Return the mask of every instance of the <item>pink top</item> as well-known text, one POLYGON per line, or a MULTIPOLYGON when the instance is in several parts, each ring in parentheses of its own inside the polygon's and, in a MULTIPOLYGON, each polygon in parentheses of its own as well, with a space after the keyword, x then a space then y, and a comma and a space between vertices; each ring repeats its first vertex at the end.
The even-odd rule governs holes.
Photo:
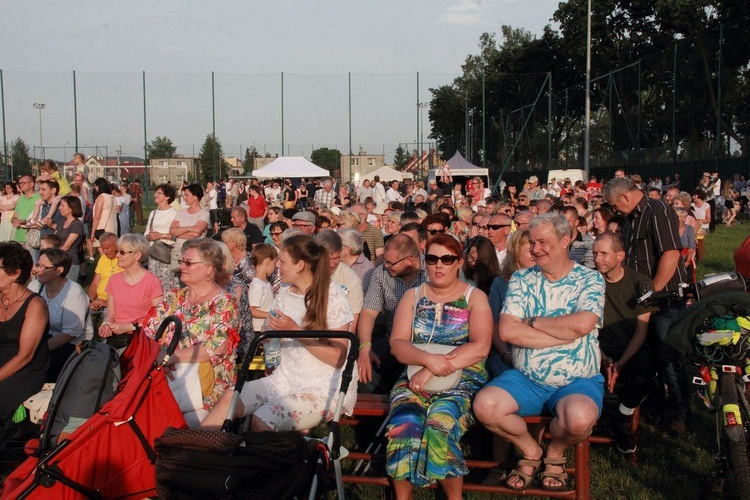
POLYGON ((153 300, 163 295, 163 290, 161 280, 150 272, 146 272, 139 282, 132 286, 125 281, 125 273, 121 272, 111 276, 106 287, 106 292, 114 298, 116 305, 114 323, 124 323, 143 322, 153 305, 153 300))

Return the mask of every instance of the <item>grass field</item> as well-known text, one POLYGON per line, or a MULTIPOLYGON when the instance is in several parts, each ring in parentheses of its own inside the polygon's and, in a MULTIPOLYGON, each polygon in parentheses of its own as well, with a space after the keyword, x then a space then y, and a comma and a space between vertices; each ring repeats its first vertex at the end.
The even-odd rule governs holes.
MULTIPOLYGON (((714 418, 699 401, 693 401, 693 420, 690 433, 684 437, 673 437, 642 420, 640 439, 639 464, 633 467, 612 447, 601 445, 592 445, 591 451, 592 473, 592 498, 597 499, 649 500, 664 499, 678 499, 683 500, 720 498, 721 479, 716 477, 714 418)), ((732 228, 720 227, 705 239, 705 258, 698 265, 699 279, 707 274, 733 270, 733 253, 750 232, 750 222, 732 228)), ((384 498, 383 488, 357 485, 348 487, 347 498, 368 500, 384 498)), ((479 493, 466 493, 465 498, 469 500, 502 499, 510 496, 479 493)), ((415 499, 443 498, 441 494, 433 490, 415 491, 415 499)))

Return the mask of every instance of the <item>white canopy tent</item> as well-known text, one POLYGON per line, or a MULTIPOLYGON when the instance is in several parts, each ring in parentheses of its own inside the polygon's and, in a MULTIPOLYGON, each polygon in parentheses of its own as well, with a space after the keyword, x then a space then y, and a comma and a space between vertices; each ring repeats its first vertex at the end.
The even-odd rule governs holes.
POLYGON ((330 176, 329 171, 319 167, 303 157, 280 157, 262 168, 253 171, 252 176, 259 179, 280 178, 307 178, 326 177, 330 176))
POLYGON ((391 181, 395 180, 400 182, 403 181, 404 173, 392 168, 385 166, 377 169, 364 175, 360 179, 360 181, 368 180, 372 181, 376 175, 379 177, 381 181, 391 181))

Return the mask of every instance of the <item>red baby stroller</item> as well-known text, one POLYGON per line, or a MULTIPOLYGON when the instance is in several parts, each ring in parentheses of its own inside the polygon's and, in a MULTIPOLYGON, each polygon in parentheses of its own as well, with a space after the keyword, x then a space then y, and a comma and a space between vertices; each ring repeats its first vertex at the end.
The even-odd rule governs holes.
MULTIPOLYGON (((141 333, 136 333, 128 347, 121 356, 122 379, 115 397, 62 442, 50 450, 41 449, 36 458, 29 458, 6 479, 0 495, 0 499, 40 498, 77 499, 82 497, 108 499, 142 498, 154 495, 156 491, 154 468, 156 454, 153 448, 154 439, 159 436, 169 427, 186 427, 186 423, 169 387, 163 368, 155 364, 159 349, 158 344, 141 333)), ((175 324, 175 334, 166 354, 171 355, 177 346, 181 330, 180 319, 170 315, 160 325, 156 337, 160 337, 171 322, 175 324)), ((51 422, 55 417, 49 414, 46 422, 51 422)))
POLYGON ((319 499, 329 487, 327 471, 332 467, 335 472, 335 480, 339 498, 345 498, 339 458, 341 450, 340 443, 339 420, 347 390, 351 381, 358 350, 358 340, 352 333, 340 331, 277 331, 261 333, 253 340, 239 373, 229 415, 233 415, 241 391, 248 376, 250 363, 261 342, 267 338, 345 338, 351 342, 338 394, 338 399, 327 438, 305 440, 298 432, 253 432, 237 434, 234 421, 226 420, 221 431, 193 430, 169 431, 155 442, 159 456, 156 469, 159 498, 174 500, 201 499, 205 498, 220 499, 246 498, 256 500, 284 500, 292 498, 319 499))

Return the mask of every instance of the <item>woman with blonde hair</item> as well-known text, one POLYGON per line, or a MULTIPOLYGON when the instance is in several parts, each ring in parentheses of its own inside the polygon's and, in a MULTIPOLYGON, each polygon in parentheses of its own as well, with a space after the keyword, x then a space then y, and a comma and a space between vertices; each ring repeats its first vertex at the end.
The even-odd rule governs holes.
POLYGON ((254 337, 253 325, 248 293, 249 285, 243 278, 235 273, 236 269, 234 261, 234 256, 228 244, 224 242, 225 237, 222 233, 222 242, 219 242, 224 258, 224 272, 221 278, 217 279, 217 284, 222 287, 233 297, 239 316, 239 326, 238 331, 240 339, 237 349, 237 362, 241 363, 245 356, 250 343, 254 337))
MULTIPOLYGON (((237 309, 234 298, 218 284, 226 279, 226 265, 224 255, 218 242, 205 238, 194 238, 186 241, 182 247, 182 259, 180 259, 181 279, 186 287, 167 292, 146 321, 144 332, 153 338, 161 322, 170 315, 175 315, 182 321, 182 335, 176 350, 168 362, 169 366, 182 363, 198 363, 202 389, 202 407, 190 412, 190 426, 195 425, 211 410, 225 390, 235 383, 235 352, 239 339, 238 329, 239 325, 237 309)), ((171 341, 174 331, 170 327, 158 342, 165 349, 171 341)), ((157 361, 161 363, 164 352, 157 361)))
POLYGON ((353 212, 349 210, 341 210, 338 217, 338 222, 337 227, 341 229, 346 228, 357 229, 360 223, 359 216, 353 212))
POLYGON ((255 271, 249 251, 247 249, 247 238, 244 232, 238 228, 230 228, 225 230, 221 234, 221 240, 226 246, 230 252, 234 275, 243 281, 249 286, 255 276, 255 271))
MULTIPOLYGON (((338 391, 348 346, 344 339, 281 339, 280 362, 271 375, 245 384, 241 393, 236 415, 227 415, 234 391, 227 391, 209 416, 203 421, 202 428, 219 429, 225 419, 252 415, 251 427, 255 431, 281 431, 310 429, 327 420, 332 414, 338 399, 338 391)), ((345 294, 339 285, 331 281, 328 252, 309 235, 296 233, 283 241, 278 260, 278 266, 284 284, 275 298, 262 330, 331 330, 348 331, 349 325, 354 319, 345 294)), ((357 377, 353 377, 343 404, 345 414, 351 414, 356 400, 357 377)))

